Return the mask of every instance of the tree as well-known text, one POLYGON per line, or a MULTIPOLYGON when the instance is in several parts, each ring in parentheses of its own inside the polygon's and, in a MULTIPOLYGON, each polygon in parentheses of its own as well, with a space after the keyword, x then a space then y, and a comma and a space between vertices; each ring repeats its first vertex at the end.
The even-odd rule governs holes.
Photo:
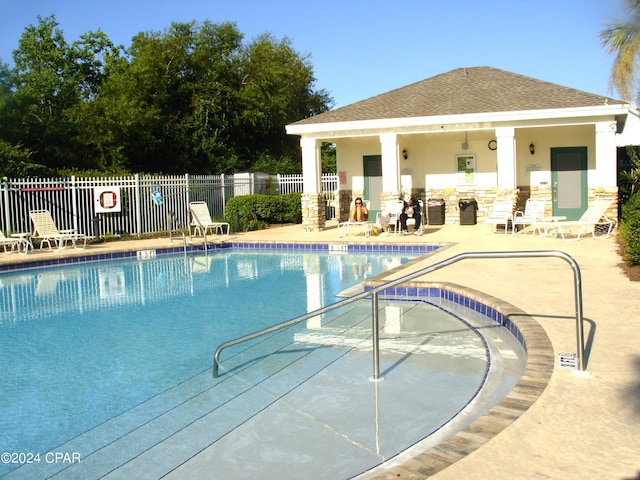
POLYGON ((0 171, 0 177, 8 177, 13 178, 35 176, 48 176, 50 172, 46 167, 33 163, 31 159, 31 152, 19 145, 15 146, 4 141, 0 140, 0 171))
POLYGON ((255 39, 246 47, 241 64, 242 81, 239 93, 242 116, 236 136, 236 143, 244 155, 250 158, 267 152, 273 155, 299 158, 299 139, 286 134, 284 125, 328 110, 332 102, 327 92, 323 90, 314 91, 312 87, 315 82, 308 55, 302 56, 293 50, 289 39, 277 40, 270 34, 262 34, 255 39))
POLYGON ((322 173, 337 173, 337 156, 336 145, 335 143, 323 142, 321 146, 321 151, 322 173))
POLYGON ((628 166, 620 171, 619 184, 619 195, 621 202, 625 202, 627 200, 634 194, 640 190, 640 147, 636 146, 627 146, 622 153, 624 159, 626 159, 628 166))
POLYGON ((640 0, 625 0, 630 19, 626 21, 619 20, 605 24, 607 28, 600 33, 602 44, 610 53, 615 54, 615 60, 612 68, 611 81, 612 87, 616 89, 623 99, 630 102, 634 100, 638 93, 636 87, 638 59, 640 55, 640 0))
POLYGON ((96 171, 112 174, 130 172, 161 173, 232 173, 242 170, 252 170, 256 161, 267 167, 281 166, 289 170, 299 169, 300 155, 298 141, 284 132, 286 124, 327 110, 332 101, 326 92, 314 89, 315 78, 308 57, 295 52, 287 39, 280 41, 265 33, 246 45, 234 22, 174 23, 164 32, 142 32, 135 36, 129 48, 114 46, 103 32, 90 32, 69 46, 52 15, 26 29, 14 54, 15 70, 0 64, 0 139, 29 151, 33 162, 59 172, 96 171))
POLYGON ((15 68, 8 74, 3 75, 3 99, 0 115, 3 139, 15 145, 22 144, 30 151, 34 162, 54 168, 72 167, 81 168, 85 159, 81 147, 80 136, 76 127, 84 121, 69 115, 76 107, 96 96, 99 85, 104 77, 101 58, 106 51, 114 48, 103 32, 87 33, 71 46, 67 44, 55 18, 51 16, 43 19, 38 17, 39 25, 28 27, 21 37, 18 49, 14 51, 15 68))

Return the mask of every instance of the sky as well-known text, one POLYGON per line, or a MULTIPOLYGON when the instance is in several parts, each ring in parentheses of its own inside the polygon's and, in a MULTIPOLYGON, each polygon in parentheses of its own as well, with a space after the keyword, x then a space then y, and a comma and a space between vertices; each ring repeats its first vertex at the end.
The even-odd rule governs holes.
POLYGON ((288 38, 296 52, 308 56, 316 78, 315 89, 325 89, 338 108, 460 67, 489 66, 596 94, 619 98, 608 86, 613 58, 601 45, 598 35, 609 21, 627 18, 623 0, 447 0, 76 0, 0 0, 0 61, 13 66, 12 56, 26 27, 38 24, 38 17, 55 16, 66 42, 72 44, 84 33, 102 30, 113 43, 129 47, 133 36, 142 31, 164 32, 173 22, 234 21, 247 42, 258 35, 269 32, 277 39, 288 38))

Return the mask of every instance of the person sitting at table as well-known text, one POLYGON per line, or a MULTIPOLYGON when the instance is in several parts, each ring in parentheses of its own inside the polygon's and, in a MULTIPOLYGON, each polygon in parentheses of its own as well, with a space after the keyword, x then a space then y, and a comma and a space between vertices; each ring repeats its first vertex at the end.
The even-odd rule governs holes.
POLYGON ((364 222, 368 220, 368 213, 369 215, 368 209, 364 206, 363 201, 361 197, 356 197, 354 205, 350 210, 349 219, 350 222, 364 222))
POLYGON ((406 235, 408 234, 407 227, 407 220, 410 216, 415 220, 414 231, 414 235, 418 235, 419 228, 421 224, 421 220, 420 205, 415 199, 413 195, 409 195, 404 204, 400 217, 401 230, 401 234, 406 235))

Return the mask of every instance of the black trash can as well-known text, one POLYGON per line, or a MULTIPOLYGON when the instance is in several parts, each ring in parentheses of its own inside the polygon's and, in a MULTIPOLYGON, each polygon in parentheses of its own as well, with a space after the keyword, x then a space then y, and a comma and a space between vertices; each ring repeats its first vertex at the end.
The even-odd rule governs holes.
POLYGON ((478 205, 475 199, 462 199, 459 201, 460 217, 460 225, 475 225, 477 222, 477 211, 478 205))
POLYGON ((427 216, 429 225, 444 225, 445 221, 445 201, 442 199, 429 199, 427 203, 427 216))

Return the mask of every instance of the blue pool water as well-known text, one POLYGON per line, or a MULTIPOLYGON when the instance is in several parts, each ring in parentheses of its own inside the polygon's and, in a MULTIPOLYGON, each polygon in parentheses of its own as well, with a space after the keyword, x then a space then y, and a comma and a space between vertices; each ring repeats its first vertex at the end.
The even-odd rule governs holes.
MULTIPOLYGON (((415 255, 276 253, 241 251, 158 258, 154 260, 105 262, 3 274, 0 278, 0 382, 2 389, 0 404, 0 445, 5 452, 48 452, 64 442, 211 367, 213 351, 219 343, 285 320, 336 301, 335 294, 385 270, 406 262, 415 255)), ((11 470, 13 465, 0 465, 0 474, 11 470)))
POLYGON ((437 441, 476 418, 486 407, 494 404, 517 382, 524 362, 523 348, 508 331, 475 311, 460 308, 446 300, 380 301, 382 382, 371 382, 371 302, 357 303, 255 341, 224 350, 220 378, 212 378, 212 354, 218 344, 338 301, 335 294, 417 257, 412 254, 366 253, 270 252, 236 249, 207 254, 183 255, 144 260, 125 260, 0 274, 0 385, 0 450, 10 452, 58 452, 81 456, 81 464, 0 465, 0 475, 9 478, 178 478, 271 478, 324 479, 349 478, 375 467, 421 441, 437 441))

